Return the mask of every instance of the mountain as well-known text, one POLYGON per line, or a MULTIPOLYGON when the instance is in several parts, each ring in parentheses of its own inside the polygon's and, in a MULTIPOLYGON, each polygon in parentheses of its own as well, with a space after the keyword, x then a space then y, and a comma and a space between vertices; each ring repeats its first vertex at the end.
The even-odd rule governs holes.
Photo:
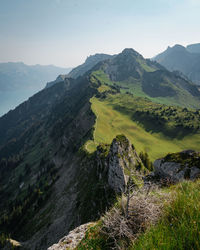
POLYGON ((113 82, 118 85, 122 84, 124 88, 129 89, 129 92, 139 96, 145 96, 155 102, 185 106, 186 107, 199 108, 199 92, 196 86, 193 84, 184 76, 179 72, 171 73, 159 64, 143 58, 141 55, 132 49, 126 49, 118 55, 112 56, 104 54, 96 54, 87 58, 85 63, 75 68, 67 75, 59 75, 55 81, 47 83, 46 87, 52 86, 56 83, 63 81, 69 77, 76 79, 90 71, 98 69, 100 71, 113 82))
POLYGON ((187 51, 191 52, 192 53, 200 53, 200 43, 196 43, 198 44, 193 44, 189 45, 186 47, 187 51))
POLYGON ((95 65, 102 61, 103 61, 112 57, 111 55, 103 54, 96 54, 88 57, 84 63, 76 67, 69 72, 69 74, 61 75, 58 76, 55 81, 48 82, 46 85, 46 89, 47 88, 51 86, 52 86, 58 82, 63 81, 69 77, 75 79, 83 75, 88 71, 92 69, 95 65))
POLYGON ((168 47, 167 50, 158 55, 154 58, 152 59, 154 60, 161 64, 169 70, 172 71, 180 71, 190 79, 190 80, 199 85, 200 83, 200 53, 200 45, 198 44, 192 44, 194 45, 189 45, 185 48, 184 46, 180 45, 176 45, 172 47, 168 47))
POLYGON ((70 77, 74 78, 78 78, 78 77, 83 75, 92 68, 94 67, 94 65, 98 63, 107 59, 109 59, 113 56, 105 54, 104 54, 97 54, 89 56, 83 64, 73 69, 68 75, 70 77))
POLYGON ((185 106, 199 106, 199 93, 196 86, 179 75, 168 71, 163 66, 145 59, 133 49, 125 49, 119 54, 94 64, 92 68, 77 78, 59 76, 54 84, 45 88, 0 118, 0 208, 2 212, 0 216, 0 246, 5 238, 9 236, 18 241, 27 249, 46 249, 76 227, 84 223, 97 220, 117 202, 117 198, 125 191, 129 183, 138 188, 142 185, 144 177, 152 170, 151 160, 155 160, 162 157, 168 153, 180 152, 189 148, 197 150, 199 146, 200 132, 200 111, 185 106), (185 96, 185 102, 180 101, 180 95, 185 96), (170 103, 170 105, 162 104, 159 100, 170 103), (178 102, 179 106, 174 105, 178 102))
POLYGON ((0 63, 0 101, 1 99, 0 115, 1 115, 22 102, 32 95, 40 90, 44 87, 47 82, 53 79, 59 74, 64 73, 68 73, 71 69, 60 68, 52 65, 44 66, 40 65, 36 65, 30 66, 23 63, 16 63, 11 62, 7 63, 0 63))
POLYGON ((104 75, 102 77, 110 79, 107 81, 113 81, 116 85, 121 86, 129 92, 135 95, 140 96, 145 96, 152 100, 152 101, 167 104, 182 105, 188 107, 199 108, 199 101, 200 93, 195 85, 184 78, 180 76, 180 74, 168 72, 165 68, 158 64, 149 60, 145 59, 138 53, 132 49, 125 49, 123 52, 111 59, 101 63, 97 66, 99 73, 104 75))

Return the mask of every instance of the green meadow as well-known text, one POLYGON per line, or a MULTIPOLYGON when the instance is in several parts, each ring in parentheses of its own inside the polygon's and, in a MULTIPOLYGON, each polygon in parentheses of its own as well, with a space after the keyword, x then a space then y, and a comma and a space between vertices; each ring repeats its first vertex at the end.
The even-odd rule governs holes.
MULTIPOLYGON (((128 95, 117 94, 115 95, 109 95, 103 99, 95 97, 91 98, 91 104, 92 110, 96 117, 96 122, 94 126, 93 140, 88 141, 85 145, 85 147, 90 153, 93 152, 100 143, 111 143, 114 137, 119 134, 124 134, 131 142, 136 148, 138 152, 145 151, 147 152, 152 160, 165 156, 167 153, 171 153, 181 151, 187 149, 192 149, 199 150, 200 140, 200 133, 190 134, 183 137, 177 138, 173 138, 166 136, 163 132, 159 132, 147 131, 144 127, 138 120, 134 120, 132 114, 129 110, 128 99, 135 98, 128 95), (120 100, 127 105, 127 112, 116 109, 116 103, 120 104, 120 100)), ((107 91, 107 87, 104 86, 100 86, 99 92, 107 91)))
MULTIPOLYGON (((118 82, 120 81, 111 81, 107 75, 101 70, 100 70, 92 72, 92 77, 93 77, 104 85, 109 85, 113 86, 114 85, 119 87, 121 93, 125 93, 128 92, 134 95, 134 96, 145 97, 152 101, 152 102, 164 104, 169 105, 174 105, 182 107, 193 108, 200 108, 199 99, 193 96, 182 88, 177 88, 174 84, 169 82, 170 86, 175 90, 177 94, 175 96, 159 97, 152 97, 143 91, 142 83, 141 80, 136 79, 132 77, 130 77, 124 81, 118 82)), ((142 67, 148 72, 152 72, 156 70, 152 68, 145 64, 142 64, 142 67)))

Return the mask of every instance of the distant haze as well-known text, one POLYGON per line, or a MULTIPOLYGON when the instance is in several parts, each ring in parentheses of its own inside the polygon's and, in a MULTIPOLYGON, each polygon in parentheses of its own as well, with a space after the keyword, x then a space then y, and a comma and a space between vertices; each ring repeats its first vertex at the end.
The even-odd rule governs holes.
POLYGON ((66 74, 71 70, 68 68, 62 68, 56 67, 52 65, 46 66, 36 65, 32 66, 28 66, 23 63, 0 63, 0 116, 9 111, 9 110, 14 108, 21 103, 40 90, 44 88, 47 82, 54 80, 60 74, 66 74))
POLYGON ((127 47, 133 48, 139 52, 145 57, 152 57, 164 50, 169 46, 176 44, 185 45, 200 42, 200 36, 199 28, 200 20, 200 0, 194 0, 109 0, 28 0, 0 0, 0 27, 1 33, 0 62, 17 61, 21 61, 30 65, 38 63, 44 65, 52 64, 64 67, 73 67, 82 63, 88 55, 99 53, 114 54, 118 53, 127 47))

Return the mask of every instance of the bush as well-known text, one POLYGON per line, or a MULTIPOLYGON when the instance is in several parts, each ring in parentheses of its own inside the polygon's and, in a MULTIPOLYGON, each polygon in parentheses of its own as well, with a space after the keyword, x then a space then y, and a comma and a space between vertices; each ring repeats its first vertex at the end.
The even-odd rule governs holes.
POLYGON ((126 202, 125 197, 122 197, 121 201, 114 207, 108 212, 105 215, 102 219, 102 226, 101 233, 106 236, 109 240, 109 242, 112 242, 112 247, 116 249, 125 249, 129 246, 131 242, 135 241, 140 233, 145 231, 149 226, 156 223, 160 217, 162 205, 162 200, 159 196, 151 195, 147 195, 146 190, 141 193, 137 192, 136 191, 134 196, 130 200, 128 217, 125 212, 126 202))

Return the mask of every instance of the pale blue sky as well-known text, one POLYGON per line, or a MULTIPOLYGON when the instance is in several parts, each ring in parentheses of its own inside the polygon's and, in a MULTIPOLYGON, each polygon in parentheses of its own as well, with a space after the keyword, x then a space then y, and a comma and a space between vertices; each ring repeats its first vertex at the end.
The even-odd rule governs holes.
POLYGON ((165 49, 169 45, 171 46, 177 43, 184 45, 200 42, 200 0, 0 0, 0 62, 13 61, 22 61, 27 64, 53 64, 66 67, 75 66, 83 62, 87 56, 96 53, 106 53, 113 54, 118 53, 126 47, 131 47, 138 51, 145 57, 152 57, 165 49))

